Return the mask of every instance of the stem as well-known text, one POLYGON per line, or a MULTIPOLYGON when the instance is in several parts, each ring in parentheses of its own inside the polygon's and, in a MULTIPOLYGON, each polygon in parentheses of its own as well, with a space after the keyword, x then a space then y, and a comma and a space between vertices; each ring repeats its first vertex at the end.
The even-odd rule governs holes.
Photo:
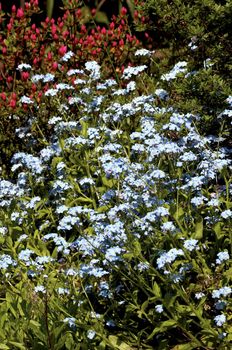
POLYGON ((45 299, 45 323, 47 334, 47 341, 48 349, 53 349, 51 341, 50 331, 49 328, 48 315, 49 311, 48 306, 48 297, 47 292, 46 290, 45 299))

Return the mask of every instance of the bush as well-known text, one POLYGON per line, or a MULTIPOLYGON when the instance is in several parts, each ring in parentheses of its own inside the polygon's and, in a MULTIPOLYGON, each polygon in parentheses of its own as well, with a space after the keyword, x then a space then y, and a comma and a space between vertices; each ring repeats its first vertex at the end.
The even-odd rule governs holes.
POLYGON ((232 7, 231 2, 226 0, 207 0, 201 1, 195 0, 190 2, 188 1, 174 0, 170 1, 164 0, 149 0, 145 2, 137 1, 137 8, 147 16, 149 23, 143 25, 139 24, 140 30, 144 29, 150 29, 157 39, 158 47, 169 47, 172 51, 172 55, 170 59, 175 62, 176 57, 183 59, 187 56, 195 62, 198 66, 202 65, 205 60, 209 58, 215 63, 216 71, 227 77, 228 73, 231 69, 231 46, 230 35, 232 7))
MULTIPOLYGON (((20 131, 23 142, 33 151, 15 153, 12 159, 11 176, 0 181, 0 213, 2 253, 0 257, 1 279, 1 343, 7 349, 167 349, 230 349, 231 337, 231 259, 232 239, 231 234, 232 200, 230 149, 220 148, 216 137, 202 136, 195 126, 201 114, 194 114, 192 110, 181 112, 177 101, 171 97, 171 84, 177 89, 189 80, 186 62, 180 62, 160 79, 152 78, 144 72, 153 53, 143 50, 137 52, 147 64, 124 69, 122 89, 115 80, 100 80, 100 67, 95 61, 87 62, 82 71, 71 71, 77 83, 68 85, 59 80, 55 84, 51 81, 48 89, 41 97, 40 102, 24 99, 24 103, 34 106, 37 113, 20 131), (32 132, 43 118, 49 132, 45 137, 41 128, 41 137, 32 132)), ((231 96, 226 96, 227 111, 231 110, 231 96)))
POLYGON ((170 104, 172 104, 174 98, 176 107, 179 106, 180 111, 187 110, 192 110, 193 113, 199 113, 201 117, 197 123, 197 127, 202 134, 207 135, 213 134, 218 136, 226 147, 230 145, 231 123, 230 118, 218 118, 219 112, 226 108, 226 98, 231 90, 231 48, 230 33, 232 13, 232 5, 230 1, 215 1, 211 0, 197 1, 185 1, 175 0, 171 1, 161 0, 150 0, 143 3, 137 1, 137 7, 141 14, 142 10, 147 19, 147 23, 141 27, 141 24, 136 27, 141 30, 150 30, 150 35, 157 37, 158 53, 155 59, 154 74, 162 75, 174 65, 178 60, 182 61, 186 60, 191 71, 189 75, 188 79, 183 80, 183 84, 176 85, 172 83, 172 79, 169 79, 168 85, 170 85, 171 97, 170 104))

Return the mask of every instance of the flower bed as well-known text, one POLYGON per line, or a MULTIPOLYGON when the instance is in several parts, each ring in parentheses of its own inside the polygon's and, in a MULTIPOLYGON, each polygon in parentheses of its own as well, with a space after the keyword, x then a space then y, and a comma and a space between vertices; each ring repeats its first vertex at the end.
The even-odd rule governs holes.
MULTIPOLYGON (((138 66, 125 68, 119 85, 115 79, 101 79, 101 66, 95 61, 87 61, 81 69, 72 65, 73 54, 66 52, 67 66, 62 77, 53 71, 28 76, 28 80, 42 93, 39 100, 34 96, 20 94, 20 102, 24 107, 25 122, 15 131, 23 144, 23 148, 12 156, 10 175, 0 180, 0 238, 2 249, 0 257, 1 279, 1 343, 4 349, 186 349, 229 349, 231 341, 231 257, 232 243, 231 224, 232 216, 230 147, 221 147, 221 139, 216 135, 200 135, 197 126, 202 118, 178 100, 178 87, 191 82, 192 76, 185 61, 180 62, 156 79, 145 73, 153 59, 151 51, 141 50, 135 54, 146 62, 138 66)), ((227 96, 224 109, 218 110, 218 118, 226 118, 231 112, 231 96, 227 96)), ((31 72, 25 64, 17 67, 20 72, 31 72)), ((205 67, 193 74, 201 76, 209 68, 205 67)))

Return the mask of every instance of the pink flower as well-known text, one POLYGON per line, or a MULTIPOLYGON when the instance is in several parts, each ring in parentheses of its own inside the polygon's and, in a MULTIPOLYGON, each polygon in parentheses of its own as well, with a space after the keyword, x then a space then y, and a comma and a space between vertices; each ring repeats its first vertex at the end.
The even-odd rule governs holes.
POLYGON ((56 70, 58 67, 58 63, 57 62, 53 62, 52 66, 53 70, 56 70))
POLYGON ((67 46, 64 46, 64 45, 60 47, 58 51, 60 55, 64 55, 67 51, 67 46))
POLYGON ((23 81, 27 81, 29 77, 29 72, 22 72, 21 75, 23 81))
POLYGON ((24 16, 24 12, 22 8, 19 8, 17 11, 16 17, 18 18, 22 18, 24 16))

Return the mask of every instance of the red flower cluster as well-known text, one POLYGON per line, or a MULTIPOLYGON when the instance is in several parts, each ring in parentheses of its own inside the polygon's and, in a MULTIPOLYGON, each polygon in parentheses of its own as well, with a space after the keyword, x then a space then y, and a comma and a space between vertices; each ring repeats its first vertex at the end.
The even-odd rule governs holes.
MULTIPOLYGON (((35 85, 30 81, 30 74, 56 73, 57 77, 67 69, 67 62, 61 62, 61 58, 69 51, 73 51, 74 55, 70 61, 72 66, 68 68, 80 68, 87 60, 95 60, 99 62, 104 69, 105 76, 109 76, 114 74, 113 72, 121 73, 125 64, 128 64, 131 60, 131 53, 140 46, 138 39, 130 33, 127 17, 127 10, 123 7, 119 16, 113 16, 108 28, 104 27, 96 26, 89 30, 84 23, 82 9, 78 7, 78 0, 72 0, 68 2, 68 6, 63 15, 57 21, 48 18, 38 27, 30 22, 33 14, 39 13, 38 0, 31 0, 25 4, 24 10, 20 8, 18 10, 13 4, 11 16, 8 20, 0 8, 0 82, 2 94, 0 96, 0 107, 9 108, 16 108, 18 101, 15 91, 22 96, 23 94, 35 96, 39 94, 35 85), (25 70, 17 71, 18 65, 24 63, 32 65, 32 71, 25 70)), ((96 10, 92 9, 93 23, 96 10)))

